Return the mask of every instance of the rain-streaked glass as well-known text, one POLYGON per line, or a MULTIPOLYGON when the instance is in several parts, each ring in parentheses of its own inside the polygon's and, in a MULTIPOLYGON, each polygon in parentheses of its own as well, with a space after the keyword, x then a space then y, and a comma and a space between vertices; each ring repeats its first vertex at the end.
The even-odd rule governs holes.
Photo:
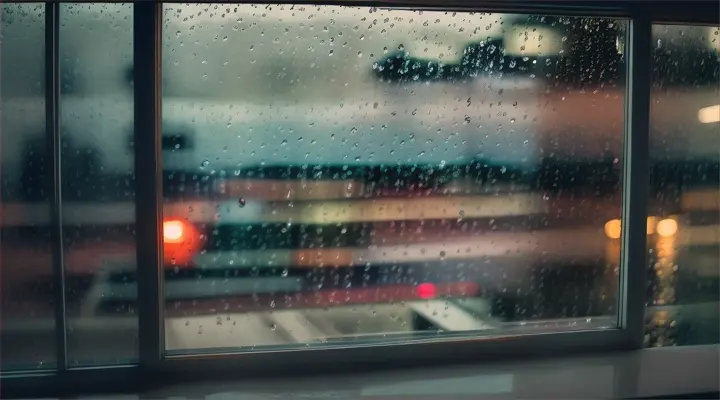
POLYGON ((651 95, 651 162, 650 211, 659 217, 655 221, 654 240, 648 250, 648 294, 645 344, 652 347, 719 343, 720 332, 719 308, 720 300, 720 28, 707 26, 653 25, 653 83, 651 95))
POLYGON ((1 116, 0 137, 0 207, 0 354, 1 360, 0 367, 3 371, 53 368, 55 364, 55 330, 51 244, 50 239, 49 197, 48 186, 52 162, 45 154, 45 8, 43 3, 0 4, 0 112, 1 116))
POLYGON ((617 307, 624 89, 622 48, 624 22, 610 19, 416 11, 305 5, 203 5, 166 5, 164 10, 163 65, 164 275, 166 346, 170 352, 233 348, 243 350, 397 341, 461 333, 474 335, 615 328, 617 307))
POLYGON ((77 4, 62 4, 60 8, 60 48, 61 100, 60 105, 61 121, 63 205, 63 241, 66 281, 68 365, 73 366, 102 365, 136 362, 138 354, 137 286, 134 277, 136 271, 135 246, 133 119, 133 92, 127 75, 132 71, 133 51, 132 4, 83 3, 77 4))

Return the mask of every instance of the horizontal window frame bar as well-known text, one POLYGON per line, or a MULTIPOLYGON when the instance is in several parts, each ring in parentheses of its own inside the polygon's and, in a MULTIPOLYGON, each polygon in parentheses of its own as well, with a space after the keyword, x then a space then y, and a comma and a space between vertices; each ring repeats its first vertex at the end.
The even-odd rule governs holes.
POLYGON ((164 357, 156 372, 164 379, 193 380, 199 381, 219 379, 301 377, 322 374, 349 373, 407 368, 420 365, 439 367, 458 364, 534 359, 551 356, 555 357, 631 350, 636 348, 634 339, 627 329, 599 329, 593 330, 515 335, 503 335, 501 329, 496 336, 471 336, 474 332, 467 332, 455 337, 424 339, 404 343, 376 344, 354 346, 351 341, 328 348, 309 348, 297 346, 279 350, 232 353, 209 353, 193 355, 175 355, 164 357))
MULTIPOLYGON (((716 26, 720 24, 720 2, 705 0, 698 0, 657 2, 638 0, 621 1, 615 0, 591 0, 585 1, 553 0, 533 1, 523 0, 450 0, 446 1, 430 0, 341 0, 295 1, 291 0, 283 1, 257 0, 255 1, 196 1, 197 4, 224 4, 312 5, 326 5, 389 8, 406 8, 422 10, 469 12, 496 12, 559 15, 560 16, 575 16, 629 18, 641 15, 658 24, 686 24, 716 26)), ((99 2, 88 0, 69 1, 52 0, 47 3, 186 3, 179 0, 168 1, 152 0, 131 0, 125 1, 115 0, 99 2)), ((29 0, 20 0, 16 3, 35 3, 29 0)))

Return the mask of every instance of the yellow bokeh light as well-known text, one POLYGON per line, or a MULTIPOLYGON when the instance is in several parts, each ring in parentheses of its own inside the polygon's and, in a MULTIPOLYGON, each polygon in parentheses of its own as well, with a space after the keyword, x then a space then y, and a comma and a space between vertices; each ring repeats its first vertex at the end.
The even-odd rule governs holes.
POLYGON ((708 124, 720 122, 720 105, 716 105, 703 108, 698 111, 698 120, 702 123, 708 124))
MULTIPOLYGON (((668 218, 660 221, 655 217, 647 217, 646 233, 649 235, 656 233, 662 237, 669 237, 676 234, 678 227, 677 222, 673 219, 668 218)), ((620 239, 622 234, 621 223, 621 219, 612 219, 605 224, 604 230, 607 237, 611 239, 620 239)))
POLYGON ((621 236, 621 221, 618 219, 614 219, 609 221, 605 224, 605 228, 604 228, 606 236, 611 239, 619 239, 621 236))
POLYGON ((668 237, 672 236, 676 234, 678 229, 678 223, 673 219, 664 219, 657 223, 656 231, 660 236, 664 237, 668 237))

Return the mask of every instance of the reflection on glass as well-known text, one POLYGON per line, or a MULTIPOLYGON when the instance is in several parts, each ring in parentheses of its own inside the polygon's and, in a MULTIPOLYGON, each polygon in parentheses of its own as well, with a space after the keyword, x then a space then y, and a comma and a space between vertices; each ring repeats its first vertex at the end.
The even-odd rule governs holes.
POLYGON ((62 149, 64 248, 66 277, 68 361, 69 365, 93 365, 131 362, 137 358, 137 316, 134 302, 136 298, 134 212, 134 181, 132 136, 133 130, 133 92, 127 81, 127 72, 132 65, 132 4, 62 4, 60 16, 61 120, 62 149))
POLYGON ((617 20, 510 15, 430 12, 325 6, 166 5, 165 12, 163 63, 163 133, 166 347, 172 351, 218 348, 242 348, 395 340, 457 332, 534 332, 613 327, 616 313, 618 254, 604 231, 607 222, 620 217, 620 174, 623 118, 622 54, 616 45, 625 25, 617 20))
POLYGON ((653 84, 651 96, 651 162, 650 213, 661 216, 649 246, 648 293, 646 346, 668 346, 718 343, 719 339, 720 261, 720 68, 719 55, 720 45, 719 28, 713 27, 655 25, 653 29, 655 47, 653 57, 653 84))
POLYGON ((54 367, 55 362, 52 268, 49 222, 49 199, 47 189, 50 161, 45 155, 45 82, 44 75, 45 55, 44 51, 45 9, 43 3, 0 4, 0 91, 1 105, 0 150, 1 154, 0 231, 0 346, 3 352, 0 367, 3 371, 54 367))

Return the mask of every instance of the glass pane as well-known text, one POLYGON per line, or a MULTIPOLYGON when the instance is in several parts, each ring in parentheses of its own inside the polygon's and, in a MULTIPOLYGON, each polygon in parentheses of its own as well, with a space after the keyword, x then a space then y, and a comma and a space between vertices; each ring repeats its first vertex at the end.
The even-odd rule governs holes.
POLYGON ((468 332, 473 335, 611 328, 616 324, 619 250, 614 240, 621 206, 620 177, 623 124, 622 55, 618 45, 625 23, 617 20, 516 15, 431 12, 328 6, 238 5, 165 5, 163 69, 163 132, 166 346, 169 351, 233 348, 248 349, 389 341, 468 332))
POLYGON ((132 65, 132 4, 91 4, 62 4, 60 18, 61 116, 62 151, 64 247, 66 278, 68 362, 70 366, 126 363, 136 361, 138 353, 137 338, 136 284, 121 277, 136 271, 135 248, 133 126, 133 93, 127 77, 132 65))
POLYGON ((649 211, 654 231, 649 248, 648 289, 646 346, 659 346, 719 343, 720 263, 720 40, 718 27, 679 26, 655 25, 653 29, 654 40, 652 101, 651 106, 651 179, 649 211))
POLYGON ((1 115, 0 146, 1 158, 0 265, 0 346, 2 353, 0 368, 4 371, 20 369, 53 368, 55 363, 55 350, 52 260, 50 240, 49 196, 48 189, 51 160, 45 156, 45 8, 43 3, 6 4, 1 5, 0 28, 0 79, 1 115))

